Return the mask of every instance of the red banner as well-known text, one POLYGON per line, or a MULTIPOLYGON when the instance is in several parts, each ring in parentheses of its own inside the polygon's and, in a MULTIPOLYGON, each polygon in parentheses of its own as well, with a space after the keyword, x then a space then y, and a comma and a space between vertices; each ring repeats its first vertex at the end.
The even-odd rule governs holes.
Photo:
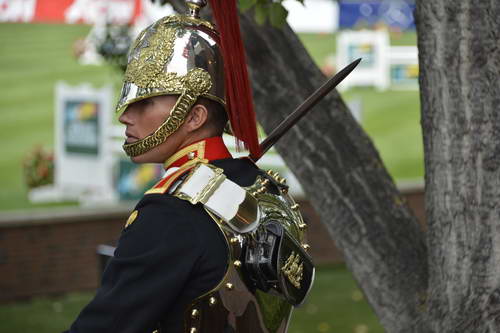
POLYGON ((140 15, 142 11, 141 0, 0 0, 0 22, 40 22, 63 23, 78 23, 93 24, 99 21, 105 21, 111 23, 122 24, 133 23, 140 15))

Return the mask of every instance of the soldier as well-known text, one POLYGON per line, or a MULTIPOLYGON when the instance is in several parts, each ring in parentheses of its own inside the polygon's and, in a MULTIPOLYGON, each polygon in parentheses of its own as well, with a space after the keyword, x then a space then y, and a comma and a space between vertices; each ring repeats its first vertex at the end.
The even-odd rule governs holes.
POLYGON ((248 147, 251 153, 259 153, 254 114, 235 100, 227 101, 224 82, 239 69, 224 72, 219 36, 211 23, 197 16, 203 1, 188 1, 190 14, 165 17, 144 30, 132 46, 117 110, 120 122, 126 125, 125 151, 136 163, 165 163, 165 176, 145 194, 127 220, 116 250, 104 272, 101 286, 92 301, 85 307, 71 327, 70 333, 209 332, 286 332, 292 306, 302 303, 312 284, 314 268, 302 245, 305 225, 298 211, 298 207, 288 195, 285 180, 275 173, 263 173, 249 158, 233 159, 223 142, 222 135, 229 118, 231 132, 248 147))

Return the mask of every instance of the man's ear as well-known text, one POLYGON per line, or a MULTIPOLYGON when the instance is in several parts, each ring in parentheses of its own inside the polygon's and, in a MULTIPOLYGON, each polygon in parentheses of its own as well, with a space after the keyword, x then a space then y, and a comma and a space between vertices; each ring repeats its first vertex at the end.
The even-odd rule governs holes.
POLYGON ((185 121, 184 126, 188 132, 192 132, 197 130, 202 127, 207 122, 208 118, 208 110, 204 105, 200 104, 195 104, 192 108, 188 114, 185 121))

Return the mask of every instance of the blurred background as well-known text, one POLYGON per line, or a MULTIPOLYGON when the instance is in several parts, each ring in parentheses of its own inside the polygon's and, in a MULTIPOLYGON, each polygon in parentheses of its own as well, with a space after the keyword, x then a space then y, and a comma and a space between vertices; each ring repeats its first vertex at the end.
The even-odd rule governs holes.
MULTIPOLYGON (((107 250, 100 245, 114 245, 128 214, 142 194, 162 176, 161 166, 132 164, 121 151, 124 129, 116 120, 113 110, 120 87, 128 47, 139 31, 157 19, 173 12, 170 6, 144 0, 0 0, 0 137, 3 144, 0 165, 0 332, 57 332, 67 328, 82 308, 91 298, 98 283, 101 268, 99 253, 107 250)), ((282 3, 288 11, 288 21, 325 75, 330 76, 356 58, 363 57, 363 62, 338 88, 356 118, 373 140, 386 166, 418 217, 423 221, 423 151, 420 125, 416 36, 413 18, 414 0, 307 0, 302 4, 295 0, 286 0, 282 3)), ((290 332, 384 332, 344 264, 342 258, 295 179, 276 152, 272 151, 260 161, 261 168, 277 170, 290 181, 292 193, 301 204, 303 214, 309 225, 309 241, 318 271, 311 297, 293 316, 290 332)), ((225 138, 229 147, 234 148, 231 138, 225 138)))

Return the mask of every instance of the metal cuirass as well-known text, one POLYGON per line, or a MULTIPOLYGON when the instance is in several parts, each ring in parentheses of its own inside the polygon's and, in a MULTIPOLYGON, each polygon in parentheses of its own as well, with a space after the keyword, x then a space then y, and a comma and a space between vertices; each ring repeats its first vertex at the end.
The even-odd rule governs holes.
POLYGON ((207 211, 218 225, 226 240, 229 253, 228 269, 222 281, 211 291, 193 301, 185 312, 185 332, 194 333, 234 332, 243 333, 269 333, 286 332, 293 307, 302 304, 311 288, 314 277, 314 266, 304 243, 305 231, 306 226, 299 211, 298 206, 288 194, 288 187, 284 178, 271 171, 260 175, 252 186, 243 188, 225 178, 222 170, 208 164, 201 164, 192 170, 179 186, 175 187, 173 194, 192 203, 202 203, 207 211))

